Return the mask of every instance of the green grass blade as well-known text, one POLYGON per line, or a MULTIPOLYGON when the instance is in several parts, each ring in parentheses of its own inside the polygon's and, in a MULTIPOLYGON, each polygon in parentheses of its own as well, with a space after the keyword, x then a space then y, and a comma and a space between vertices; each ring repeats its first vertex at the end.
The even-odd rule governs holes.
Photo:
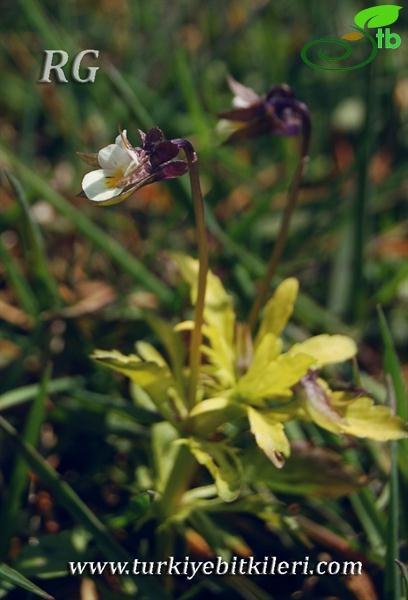
POLYGON ((110 535, 103 524, 99 520, 78 496, 75 492, 43 458, 32 446, 23 440, 13 426, 0 415, 0 429, 8 436, 27 463, 49 488, 52 492, 59 503, 80 523, 93 535, 95 540, 100 548, 107 557, 112 560, 125 560, 129 557, 126 552, 110 535))
POLYGON ((21 271, 19 266, 11 255, 0 237, 0 259, 10 286, 13 290, 21 309, 29 315, 34 316, 38 314, 39 310, 37 302, 34 294, 21 271))
POLYGON ((24 244, 26 248, 26 259, 30 270, 35 276, 36 282, 37 296, 42 300, 43 308, 55 308, 61 305, 61 301, 59 295, 56 281, 50 273, 41 231, 38 225, 34 220, 31 215, 28 203, 23 189, 18 180, 11 174, 6 172, 5 174, 15 195, 22 214, 23 234, 24 244))
POLYGON ((43 598, 47 600, 54 600, 53 596, 52 596, 37 586, 17 571, 5 564, 0 564, 0 580, 2 580, 13 585, 13 586, 21 588, 27 591, 36 596, 43 598))
POLYGON ((180 88, 190 113, 194 131, 197 132, 200 138, 200 145, 201 151, 205 151, 210 140, 211 132, 208 116, 203 109, 197 91, 197 86, 194 81, 186 53, 183 49, 179 48, 176 54, 176 71, 180 88))
POLYGON ((406 566, 400 561, 396 559, 396 562, 401 572, 403 584, 403 594, 402 596, 403 600, 408 600, 408 570, 406 566))
POLYGON ((390 600, 401 600, 401 581, 399 569, 396 561, 399 555, 399 490, 398 467, 398 455, 397 442, 391 442, 391 461, 390 484, 390 495, 388 512, 389 516, 387 535, 387 546, 385 566, 384 589, 384 597, 390 600))
MULTIPOLYGON (((22 404, 36 397, 40 389, 40 384, 31 384, 3 393, 0 397, 0 411, 8 409, 22 404)), ((51 380, 48 385, 48 394, 63 392, 80 387, 82 380, 80 377, 65 377, 51 380)))
MULTIPOLYGON (((400 518, 399 493, 399 478, 398 465, 404 465, 406 455, 406 443, 399 446, 397 442, 391 442, 390 446, 391 458, 390 486, 389 517, 384 587, 384 594, 387 599, 400 600, 401 596, 401 579, 397 561, 399 557, 400 518)), ((379 316, 380 330, 384 348, 384 370, 389 379, 389 391, 390 403, 395 405, 395 411, 403 420, 407 419, 408 409, 404 383, 398 359, 388 325, 380 306, 378 310, 379 316)))
MULTIPOLYGON (((2 533, 0 540, 0 556, 5 556, 7 552, 10 537, 13 533, 18 521, 18 517, 21 507, 23 495, 28 483, 28 469, 26 463, 19 454, 15 460, 10 483, 2 509, 0 512, 0 530, 2 533)), ((36 446, 45 413, 45 402, 47 394, 50 375, 50 368, 48 367, 45 372, 39 387, 38 393, 30 409, 22 439, 27 443, 33 446, 36 446)))
MULTIPOLYGON (((90 533, 101 552, 108 560, 117 561, 132 561, 126 550, 113 538, 104 525, 75 492, 32 446, 22 439, 12 425, 0 415, 0 428, 7 436, 32 470, 39 476, 45 485, 49 488, 57 502, 78 522, 90 533)), ((138 579, 138 585, 142 593, 140 598, 147 599, 157 597, 167 598, 158 589, 152 578, 138 579)), ((136 596, 137 588, 132 579, 126 578, 124 584, 127 590, 136 596)))
POLYGON ((354 322, 361 320, 365 310, 366 284, 364 270, 364 255, 366 239, 366 232, 369 186, 369 180, 368 175, 370 154, 372 143, 372 134, 373 128, 372 124, 373 100, 375 93, 375 89, 373 85, 373 62, 365 71, 364 91, 365 115, 365 120, 360 142, 361 150, 358 156, 357 175, 356 199, 352 206, 353 243, 352 248, 352 275, 349 293, 350 302, 349 307, 350 314, 354 322))
POLYGON ((386 372, 390 375, 394 389, 396 405, 396 411, 402 420, 407 421, 408 419, 408 403, 404 381, 398 357, 393 343, 392 336, 383 312, 381 308, 378 309, 381 335, 384 347, 384 367, 386 372))
MULTIPOLYGON (((382 309, 378 307, 380 329, 384 350, 384 369, 391 379, 395 401, 396 414, 404 421, 408 421, 408 399, 403 376, 398 357, 394 345, 391 333, 382 309)), ((400 470, 406 481, 408 481, 408 440, 405 439, 398 442, 398 461, 400 470)))

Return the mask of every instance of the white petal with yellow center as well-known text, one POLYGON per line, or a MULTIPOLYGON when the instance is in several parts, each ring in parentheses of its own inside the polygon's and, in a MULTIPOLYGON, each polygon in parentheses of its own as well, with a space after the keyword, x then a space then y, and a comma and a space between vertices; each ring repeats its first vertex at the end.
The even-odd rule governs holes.
MULTIPOLYGON (((97 202, 106 202, 121 194, 124 188, 115 185, 119 178, 108 177, 105 169, 99 169, 90 172, 85 175, 82 181, 82 187, 87 197, 91 200, 97 202)), ((122 170, 122 175, 120 179, 122 179, 124 173, 122 170)))
POLYGON ((132 159, 127 151, 117 144, 111 144, 99 150, 98 157, 98 162, 102 169, 111 170, 115 170, 120 167, 125 172, 132 160, 132 159))

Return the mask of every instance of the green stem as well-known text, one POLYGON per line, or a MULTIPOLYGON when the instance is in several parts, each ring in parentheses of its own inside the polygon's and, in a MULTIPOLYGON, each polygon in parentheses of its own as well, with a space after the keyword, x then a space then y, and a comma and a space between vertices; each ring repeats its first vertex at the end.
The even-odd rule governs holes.
POLYGON ((199 267, 196 302, 195 307, 194 326, 191 337, 189 359, 190 357, 190 373, 188 395, 188 407, 191 408, 196 403, 197 388, 201 355, 200 351, 202 336, 202 330, 204 318, 205 295, 208 270, 208 243, 205 222, 205 214, 204 203, 200 184, 198 164, 198 158, 192 146, 188 140, 174 140, 185 152, 189 167, 190 182, 195 214, 197 233, 199 267))
POLYGON ((365 83, 365 104, 366 112, 364 126, 360 144, 361 150, 358 155, 357 163, 357 181, 356 198, 352 208, 353 243, 352 250, 352 271, 351 286, 349 292, 349 314, 355 323, 362 318, 364 311, 365 284, 364 271, 364 253, 367 230, 367 209, 369 188, 368 181, 370 150, 372 143, 373 79, 373 68, 371 64, 367 69, 365 83))
POLYGON ((296 168, 289 190, 288 196, 276 242, 268 264, 266 272, 259 285, 257 293, 250 311, 248 321, 250 330, 253 331, 257 322, 260 311, 264 303, 273 278, 275 274, 287 240, 290 224, 298 198, 301 181, 303 177, 308 158, 303 152, 296 168))

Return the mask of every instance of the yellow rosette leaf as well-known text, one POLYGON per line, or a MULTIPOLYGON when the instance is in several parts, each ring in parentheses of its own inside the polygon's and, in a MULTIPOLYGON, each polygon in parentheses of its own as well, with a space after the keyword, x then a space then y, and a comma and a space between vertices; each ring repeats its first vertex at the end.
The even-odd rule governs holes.
POLYGON ((195 438, 190 438, 182 441, 188 445, 188 446, 198 463, 205 467, 209 472, 213 478, 219 495, 225 502, 230 502, 236 499, 239 495, 241 483, 241 466, 236 455, 236 450, 226 445, 219 442, 210 442, 199 440, 195 438))
POLYGON ((291 397, 293 393, 291 389, 307 372, 310 367, 313 363, 313 359, 309 356, 300 354, 293 356, 289 354, 283 354, 274 361, 266 365, 260 360, 252 363, 248 371, 239 381, 236 389, 239 395, 245 400, 253 404, 260 403, 264 398, 281 397, 291 397))
POLYGON ((367 438, 381 442, 408 438, 408 428, 398 416, 393 415, 388 406, 374 404, 372 399, 364 396, 353 399, 350 395, 344 392, 333 392, 332 395, 334 405, 344 418, 340 426, 343 433, 360 437, 367 438))
POLYGON ((293 311, 294 304, 296 300, 299 286, 298 281, 294 278, 288 278, 279 285, 271 299, 266 304, 256 340, 256 345, 259 344, 267 333, 272 333, 278 337, 282 332, 287 322, 293 311))
POLYGON ((345 361, 355 356, 357 352, 357 348, 355 342, 349 337, 342 335, 334 335, 322 334, 310 338, 300 343, 295 344, 290 350, 290 355, 305 354, 310 356, 314 359, 313 368, 319 368, 329 364, 333 364, 345 361))
POLYGON ((277 468, 281 468, 284 464, 285 458, 289 456, 290 452, 290 445, 285 433, 283 424, 275 419, 273 414, 264 414, 248 406, 247 413, 251 431, 255 438, 257 444, 263 451, 269 459, 277 468))

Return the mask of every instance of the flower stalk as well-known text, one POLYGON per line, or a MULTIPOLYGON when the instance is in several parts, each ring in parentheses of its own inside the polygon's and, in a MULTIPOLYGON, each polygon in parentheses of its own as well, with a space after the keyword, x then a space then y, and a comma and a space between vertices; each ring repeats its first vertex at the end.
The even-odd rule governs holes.
POLYGON ((249 314, 248 320, 249 328, 253 332, 259 317, 259 313, 265 302, 270 286, 283 254, 286 243, 293 214, 297 204, 301 182, 303 178, 308 159, 307 154, 302 154, 300 158, 291 182, 286 203, 282 217, 278 234, 265 274, 259 283, 257 292, 249 314))
POLYGON ((187 402, 188 400, 188 408, 192 408, 196 402, 199 371, 201 355, 202 328, 203 326, 206 286, 209 262, 208 255, 208 242, 205 221, 205 213, 203 197, 199 178, 198 157, 192 145, 188 140, 182 139, 178 139, 172 141, 183 149, 188 164, 191 189, 194 208, 197 233, 199 269, 197 288, 197 294, 195 306, 194 325, 191 337, 189 358, 190 360, 190 373, 187 402))
POLYGON ((277 239, 264 276, 259 285, 248 319, 250 331, 254 331, 259 315, 260 310, 264 303, 271 283, 282 256, 288 235, 291 219, 296 206, 301 183, 307 162, 309 147, 311 124, 310 115, 307 105, 297 99, 292 89, 286 84, 276 85, 271 88, 267 94, 261 96, 229 76, 228 83, 233 95, 233 109, 220 113, 222 128, 227 124, 230 132, 227 142, 232 143, 266 134, 285 137, 300 136, 301 140, 300 157, 290 185, 286 204, 282 217, 277 239))

